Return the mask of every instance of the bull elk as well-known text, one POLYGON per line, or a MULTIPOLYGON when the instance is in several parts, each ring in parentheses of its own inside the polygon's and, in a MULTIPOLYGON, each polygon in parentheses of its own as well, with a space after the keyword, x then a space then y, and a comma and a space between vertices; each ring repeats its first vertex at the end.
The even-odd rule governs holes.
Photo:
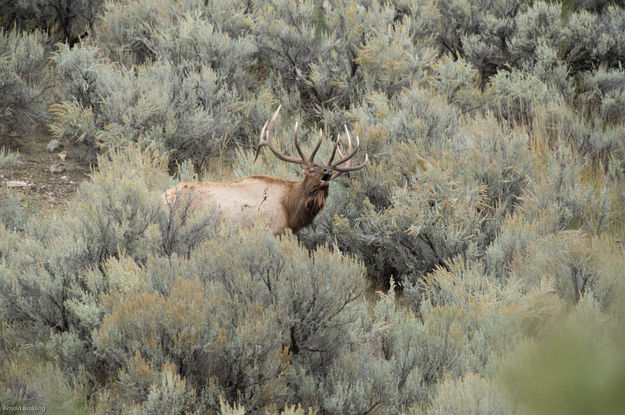
POLYGON ((301 164, 304 178, 301 182, 289 181, 266 175, 252 175, 227 183, 199 182, 182 182, 166 191, 163 195, 166 205, 171 209, 182 196, 188 197, 190 210, 204 209, 212 205, 217 209, 220 220, 227 219, 244 227, 251 226, 259 217, 271 228, 275 235, 281 235, 287 227, 294 233, 309 225, 324 206, 328 195, 330 181, 343 173, 362 169, 368 163, 368 155, 362 164, 353 167, 351 161, 359 149, 359 140, 356 136, 356 147, 352 148, 351 137, 346 126, 345 131, 348 141, 347 155, 343 155, 339 147, 340 135, 338 135, 329 161, 324 165, 314 164, 314 158, 322 142, 322 130, 318 141, 309 157, 305 157, 297 139, 297 122, 294 129, 294 142, 300 157, 290 157, 279 152, 273 144, 272 131, 280 110, 279 106, 270 121, 263 126, 254 161, 255 162, 262 147, 267 146, 277 158, 289 163, 301 164), (333 162, 338 150, 340 160, 333 162))

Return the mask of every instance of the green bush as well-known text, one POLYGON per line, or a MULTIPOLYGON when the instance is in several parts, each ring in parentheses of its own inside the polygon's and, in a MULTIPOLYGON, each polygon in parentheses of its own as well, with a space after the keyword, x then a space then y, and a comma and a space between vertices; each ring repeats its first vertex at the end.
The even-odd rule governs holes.
POLYGON ((432 403, 423 413, 436 415, 451 414, 498 414, 505 413, 509 414, 522 413, 514 403, 494 380, 484 378, 475 374, 468 374, 461 378, 454 378, 450 377, 441 382, 438 387, 432 403))
POLYGON ((65 42, 72 46, 76 44, 83 38, 91 34, 96 20, 104 0, 53 0, 49 1, 35 0, 27 0, 15 2, 10 0, 1 0, 0 7, 3 11, 0 17, 0 23, 3 28, 10 28, 17 27, 23 30, 39 29, 48 33, 53 40, 65 42))
POLYGON ((0 189, 0 221, 4 226, 10 230, 14 230, 23 229, 26 222, 26 215, 21 205, 22 197, 8 189, 0 189))
POLYGON ((378 142, 385 143, 384 149, 365 170, 352 175, 346 183, 347 187, 337 189, 324 211, 316 220, 316 227, 300 232, 300 238, 307 244, 336 240, 341 250, 354 253, 364 260, 373 279, 384 283, 392 275, 401 284, 414 284, 426 273, 458 255, 469 258, 478 258, 495 237, 506 215, 513 212, 527 190, 531 167, 527 136, 516 130, 504 131, 497 124, 495 118, 480 119, 456 127, 455 118, 449 117, 450 125, 447 129, 438 130, 437 116, 449 116, 441 109, 445 106, 432 104, 430 111, 390 112, 383 124, 369 128, 367 147, 375 149, 378 142), (402 120, 411 121, 410 127, 421 130, 420 135, 401 125, 402 120), (402 134, 419 141, 410 143, 402 143, 402 134), (426 121, 414 117, 414 113, 420 114, 426 121))
POLYGON ((569 231, 554 235, 550 235, 536 241, 527 251, 523 259, 517 259, 512 266, 512 272, 516 277, 533 284, 538 284, 545 278, 552 282, 557 293, 564 300, 572 304, 577 304, 584 295, 592 295, 595 301, 604 308, 608 308, 614 305, 616 300, 615 295, 620 292, 623 262, 623 256, 617 251, 612 240, 603 238, 588 239, 576 231, 569 231))
MULTIPOLYGON (((362 414, 615 412, 622 408, 619 392, 624 260, 622 245, 625 196, 622 5, 588 1, 540 2, 444 1, 340 2, 300 1, 135 0, 92 3, 100 12, 71 20, 70 31, 89 30, 82 42, 68 41, 51 48, 44 35, 2 31, 6 97, 0 116, 3 140, 38 128, 48 105, 47 129, 73 151, 81 147, 96 167, 62 211, 25 213, 19 204, 32 196, 5 189, 0 193, 0 389, 2 402, 98 413, 207 413, 362 414), (190 200, 182 198, 172 207, 163 206, 162 192, 178 181, 227 181, 256 173, 300 181, 300 166, 283 162, 266 151, 253 163, 259 132, 279 104, 283 109, 274 130, 279 149, 293 155, 293 125, 298 122, 302 146, 311 149, 321 128, 326 139, 316 160, 328 160, 334 139, 347 127, 362 145, 353 163, 370 156, 367 167, 333 180, 326 206, 309 228, 277 238, 261 226, 243 229, 219 221, 214 211, 189 212, 190 200)), ((21 1, 1 16, 28 30, 40 24, 32 2, 21 1)), ((15 156, 0 151, 0 167, 9 178, 15 156)), ((68 12, 84 6, 74 1, 68 12)))
POLYGON ((152 395, 165 393, 159 383, 158 371, 172 364, 178 369, 166 369, 183 376, 177 381, 183 397, 191 391, 184 382, 194 389, 209 408, 217 408, 221 394, 254 410, 282 405, 297 397, 297 391, 289 387, 291 377, 298 373, 320 378, 347 347, 355 347, 356 337, 349 325, 362 311, 361 286, 362 269, 354 263, 321 248, 312 257, 291 238, 279 242, 264 230, 242 233, 234 229, 226 228, 197 249, 188 260, 175 256, 169 261, 153 258, 143 268, 128 257, 106 261, 102 270, 87 277, 87 290, 69 304, 87 328, 94 328, 93 339, 96 354, 107 363, 111 376, 119 376, 126 400, 150 404, 152 395))
POLYGON ((625 368, 621 350, 623 345, 622 310, 616 314, 604 315, 591 294, 586 294, 568 316, 559 319, 542 341, 520 345, 519 349, 504 365, 504 384, 526 412, 537 413, 565 413, 574 414, 597 413, 615 414, 621 412, 625 404, 621 393, 625 368), (535 381, 540 373, 540 382, 535 381))
POLYGON ((234 136, 240 123, 240 116, 231 113, 238 99, 236 91, 225 88, 214 71, 205 65, 196 72, 188 72, 182 67, 177 68, 169 63, 158 64, 128 69, 105 63, 95 49, 76 47, 72 49, 61 49, 55 57, 60 78, 72 80, 66 95, 69 100, 55 104, 50 108, 54 116, 49 127, 58 138, 67 142, 78 141, 87 145, 92 151, 92 158, 97 149, 108 149, 135 142, 171 153, 172 160, 190 159, 197 163, 204 161, 208 155, 216 153, 234 136))
POLYGON ((45 119, 45 102, 48 98, 46 92, 49 79, 46 66, 46 59, 43 44, 48 38, 40 32, 24 33, 16 30, 6 31, 0 28, 0 135, 4 137, 10 135, 18 138, 10 144, 19 146, 22 137, 32 130, 32 123, 40 122, 45 119))
POLYGON ((461 113, 466 114, 475 113, 484 109, 486 103, 485 98, 478 87, 477 82, 478 72, 471 64, 462 59, 454 60, 449 57, 445 57, 437 62, 433 67, 429 82, 436 93, 444 96, 449 104, 453 104, 460 109, 461 113))

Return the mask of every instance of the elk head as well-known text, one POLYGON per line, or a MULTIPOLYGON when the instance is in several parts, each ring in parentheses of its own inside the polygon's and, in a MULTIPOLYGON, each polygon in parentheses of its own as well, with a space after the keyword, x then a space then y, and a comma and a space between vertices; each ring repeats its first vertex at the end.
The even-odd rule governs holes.
POLYGON ((294 232, 311 223, 315 216, 323 207, 328 194, 330 181, 339 176, 343 173, 362 169, 368 163, 368 155, 366 155, 364 162, 356 166, 352 166, 351 162, 359 148, 359 140, 356 136, 356 147, 352 149, 352 141, 349 131, 345 125, 345 131, 348 141, 348 148, 347 155, 343 155, 339 147, 340 135, 337 136, 330 159, 326 164, 322 165, 314 163, 314 158, 322 142, 323 135, 320 129, 318 141, 309 157, 304 156, 297 137, 298 126, 296 122, 294 129, 294 138, 295 146, 300 157, 290 157, 279 152, 273 144, 272 131, 281 107, 279 106, 270 121, 264 125, 261 131, 259 145, 257 149, 254 161, 255 162, 262 147, 267 146, 278 159, 291 163, 300 164, 304 175, 304 181, 296 183, 285 202, 285 206, 288 212, 288 216, 294 219, 289 221, 288 227, 294 232), (338 151, 340 159, 333 161, 338 151))

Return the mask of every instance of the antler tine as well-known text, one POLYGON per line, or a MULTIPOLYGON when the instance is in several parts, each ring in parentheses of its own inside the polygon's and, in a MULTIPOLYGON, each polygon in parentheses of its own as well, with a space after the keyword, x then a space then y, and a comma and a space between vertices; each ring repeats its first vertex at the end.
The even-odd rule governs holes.
POLYGON ((346 167, 342 167, 338 168, 336 167, 332 170, 334 170, 341 173, 349 172, 359 170, 365 167, 368 163, 368 154, 366 154, 365 159, 362 163, 356 166, 351 166, 351 162, 350 165, 346 167))
POLYGON ((313 150, 309 159, 310 162, 312 163, 317 152, 322 142, 322 129, 320 129, 319 134, 319 139, 314 149, 313 150))
POLYGON ((338 148, 339 144, 340 140, 340 134, 337 134, 337 137, 334 144, 332 153, 330 159, 327 164, 330 165, 331 165, 337 151, 337 148, 339 152, 339 155, 342 159, 342 156, 339 148, 338 148))
POLYGON ((263 145, 266 145, 266 142, 263 142, 263 138, 268 122, 266 122, 261 130, 261 131, 259 144, 256 151, 255 156, 253 163, 256 161, 261 149, 263 145))
MULTIPOLYGON (((337 178, 340 174, 361 169, 367 165, 368 161, 368 154, 366 154, 364 162, 356 166, 352 166, 351 160, 354 156, 358 150, 360 145, 358 136, 356 137, 357 143, 355 149, 352 149, 352 144, 351 137, 349 131, 345 125, 346 134, 348 138, 348 155, 344 156, 340 149, 341 148, 337 148, 339 155, 341 159, 335 163, 330 166, 337 173, 334 173, 333 178, 337 178), (342 164, 346 165, 342 167, 338 166, 342 164)), ((338 138, 337 143, 338 145, 338 138)), ((334 151, 333 156, 334 158, 334 151)))
POLYGON ((363 168, 368 164, 368 154, 366 154, 364 162, 359 165, 355 166, 351 166, 351 160, 350 160, 346 163, 348 164, 346 167, 338 168, 335 167, 334 170, 335 171, 332 176, 332 180, 344 173, 362 169, 363 168))
POLYGON ((331 167, 336 170, 340 170, 338 166, 347 162, 353 158, 358 150, 360 145, 358 136, 356 137, 357 141, 356 148, 352 149, 352 144, 351 137, 349 131, 345 125, 345 130, 348 140, 348 149, 349 153, 344 158, 339 148, 339 153, 342 158, 338 161, 332 164, 331 167))
MULTIPOLYGON (((282 105, 280 105, 274 114, 268 126, 266 122, 262 129, 260 137, 259 145, 256 152, 255 162, 262 146, 268 146, 275 156, 284 161, 292 163, 301 164, 308 166, 310 162, 303 156, 295 135, 295 141, 298 151, 302 157, 301 159, 287 156, 279 152, 274 146, 272 138, 272 130, 282 105)), ((297 134, 297 125, 296 123, 295 134, 297 134)))
POLYGON ((303 161, 307 163, 305 164, 309 164, 309 159, 305 157, 304 153, 301 149, 297 136, 298 128, 298 122, 296 122, 294 128, 294 140, 297 152, 298 152, 302 160, 303 161))

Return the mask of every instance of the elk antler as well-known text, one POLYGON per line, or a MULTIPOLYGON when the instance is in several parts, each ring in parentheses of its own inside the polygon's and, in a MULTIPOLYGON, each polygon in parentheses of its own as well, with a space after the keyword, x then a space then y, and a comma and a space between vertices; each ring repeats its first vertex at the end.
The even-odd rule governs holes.
POLYGON ((262 147, 264 146, 268 146, 275 156, 284 161, 303 165, 309 167, 313 166, 313 160, 316 153, 320 146, 322 139, 322 135, 320 130, 319 141, 311 154, 310 158, 306 157, 300 147, 297 137, 298 124, 296 122, 294 129, 294 140, 296 148, 300 156, 300 159, 293 157, 287 156, 281 153, 274 147, 272 139, 272 130, 281 108, 281 104, 274 114, 268 125, 266 122, 261 131, 259 145, 256 152, 254 162, 255 162, 262 147))
POLYGON ((332 179, 337 178, 340 174, 361 169, 368 163, 368 154, 366 154, 364 162, 356 166, 352 166, 352 160, 359 148, 359 138, 356 136, 357 143, 356 148, 352 149, 352 143, 350 133, 345 125, 345 130, 348 140, 348 155, 344 157, 339 147, 340 135, 338 135, 334 147, 330 160, 328 163, 329 167, 337 173, 333 173, 332 179), (334 163, 332 163, 337 150, 341 159, 334 163), (342 164, 346 164, 342 167, 338 167, 342 164))

